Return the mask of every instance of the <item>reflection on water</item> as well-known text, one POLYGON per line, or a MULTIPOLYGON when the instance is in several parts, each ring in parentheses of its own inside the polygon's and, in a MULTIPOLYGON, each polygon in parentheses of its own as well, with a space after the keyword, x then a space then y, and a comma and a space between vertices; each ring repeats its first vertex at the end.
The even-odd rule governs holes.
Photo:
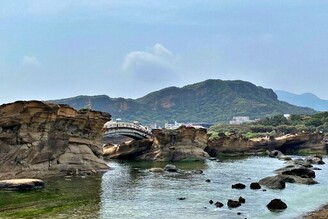
MULTIPOLYGON (((153 173, 148 170, 153 167, 164 167, 167 163, 109 161, 110 170, 101 175, 83 178, 79 177, 66 178, 62 177, 51 178, 46 180, 46 188, 38 191, 22 192, 0 192, 0 218, 131 218, 239 218, 295 218, 304 213, 312 210, 327 202, 328 183, 326 177, 328 170, 327 165, 321 166, 322 170, 316 172, 317 179, 321 183, 314 186, 287 184, 286 189, 282 190, 253 191, 249 188, 249 184, 269 175, 274 175, 273 170, 284 166, 283 162, 278 160, 264 157, 250 157, 242 159, 229 159, 222 162, 212 161, 174 163, 180 171, 176 173, 153 173), (289 207, 281 213, 273 213, 266 209, 266 204, 273 198, 279 198, 286 202, 289 207), (236 209, 227 208, 226 203, 228 199, 238 199, 240 195, 246 199, 246 203, 236 209), (231 185, 239 182, 246 184, 247 188, 243 190, 231 189, 231 185), (213 205, 209 204, 209 200, 220 201, 226 205, 222 208, 217 208, 213 205), (192 170, 203 170, 204 174, 195 174, 192 170), (179 201, 178 198, 186 198, 179 201), (207 178, 211 182, 206 182, 207 178)), ((327 157, 324 162, 328 163, 327 157)))

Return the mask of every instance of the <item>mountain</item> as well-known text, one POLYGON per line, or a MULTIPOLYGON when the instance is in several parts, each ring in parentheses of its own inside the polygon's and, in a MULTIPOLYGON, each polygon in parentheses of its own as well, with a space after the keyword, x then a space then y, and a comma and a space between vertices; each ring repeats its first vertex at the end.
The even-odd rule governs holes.
POLYGON ((324 100, 319 98, 315 95, 311 93, 307 93, 301 94, 300 95, 284 91, 279 90, 275 90, 275 92, 277 95, 279 100, 288 102, 289 103, 297 106, 308 107, 312 108, 318 111, 328 111, 328 100, 324 100))
POLYGON ((151 93, 143 97, 136 99, 112 98, 104 95, 96 96, 81 96, 65 99, 49 101, 56 103, 67 104, 78 109, 85 107, 91 102, 92 109, 108 112, 112 115, 112 118, 121 118, 128 121, 137 120, 145 124, 162 124, 175 121, 184 122, 203 122, 210 123, 225 122, 231 120, 233 116, 248 116, 252 119, 274 115, 287 113, 294 114, 312 114, 316 112, 313 109, 295 106, 278 100, 276 95, 272 89, 266 89, 248 82, 238 80, 234 81, 212 80, 205 81, 185 86, 181 88, 175 87, 170 87, 157 91, 151 93))

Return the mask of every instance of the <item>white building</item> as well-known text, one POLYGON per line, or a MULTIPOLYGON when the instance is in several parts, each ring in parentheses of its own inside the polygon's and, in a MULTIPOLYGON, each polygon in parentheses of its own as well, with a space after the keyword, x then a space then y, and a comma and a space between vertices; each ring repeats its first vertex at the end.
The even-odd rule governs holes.
POLYGON ((229 124, 237 125, 245 123, 249 123, 253 122, 253 120, 249 120, 251 119, 247 116, 235 116, 237 117, 233 117, 231 121, 229 121, 229 124))

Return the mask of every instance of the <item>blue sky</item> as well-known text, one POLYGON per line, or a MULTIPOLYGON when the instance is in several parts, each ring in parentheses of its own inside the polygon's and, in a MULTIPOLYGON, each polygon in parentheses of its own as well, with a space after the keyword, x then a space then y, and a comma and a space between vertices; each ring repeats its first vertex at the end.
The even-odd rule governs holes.
POLYGON ((162 1, 150 0, 128 1, 118 0, 23 0, 0 0, 0 104, 20 100, 36 99, 41 100, 65 98, 80 95, 92 95, 105 94, 111 97, 123 97, 136 98, 156 90, 169 86, 182 86, 211 78, 227 80, 246 80, 263 87, 289 91, 295 93, 312 92, 321 98, 328 99, 327 85, 328 81, 328 1, 288 0, 216 0, 170 0, 162 1))

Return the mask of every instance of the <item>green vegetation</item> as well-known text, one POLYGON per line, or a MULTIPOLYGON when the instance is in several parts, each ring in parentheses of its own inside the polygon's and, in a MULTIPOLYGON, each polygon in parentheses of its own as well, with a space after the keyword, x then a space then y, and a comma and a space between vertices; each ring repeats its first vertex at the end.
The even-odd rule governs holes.
POLYGON ((97 214, 99 213, 99 205, 100 201, 99 194, 101 190, 101 176, 97 176, 93 177, 88 177, 84 179, 73 177, 66 180, 62 177, 45 180, 46 186, 43 190, 27 191, 0 191, 0 218, 82 218, 77 216, 76 215, 76 211, 80 212, 79 215, 84 215, 84 218, 97 218, 97 214))
POLYGON ((211 135, 210 138, 214 138, 218 137, 222 133, 229 135, 234 134, 241 135, 246 138, 250 138, 268 136, 275 136, 279 135, 295 133, 304 132, 321 132, 328 135, 328 112, 321 112, 323 113, 318 113, 311 116, 303 115, 291 115, 289 119, 285 118, 283 115, 277 115, 260 120, 257 122, 249 124, 234 125, 220 124, 215 125, 211 127, 208 132, 211 135))
POLYGON ((166 88, 149 94, 141 98, 136 99, 110 98, 106 95, 87 97, 89 96, 80 96, 73 98, 50 101, 56 103, 67 104, 77 109, 80 109, 88 105, 90 100, 92 109, 110 113, 113 118, 121 118, 127 121, 137 120, 144 124, 152 124, 156 123, 162 125, 167 122, 173 123, 175 121, 201 123, 199 122, 211 123, 226 122, 232 119, 233 116, 248 116, 252 119, 269 117, 274 115, 287 113, 292 114, 313 114, 316 112, 309 108, 299 107, 291 105, 285 102, 279 101, 276 94, 270 89, 266 89, 244 81, 234 81, 209 80, 186 86, 181 88, 173 87, 166 88))

